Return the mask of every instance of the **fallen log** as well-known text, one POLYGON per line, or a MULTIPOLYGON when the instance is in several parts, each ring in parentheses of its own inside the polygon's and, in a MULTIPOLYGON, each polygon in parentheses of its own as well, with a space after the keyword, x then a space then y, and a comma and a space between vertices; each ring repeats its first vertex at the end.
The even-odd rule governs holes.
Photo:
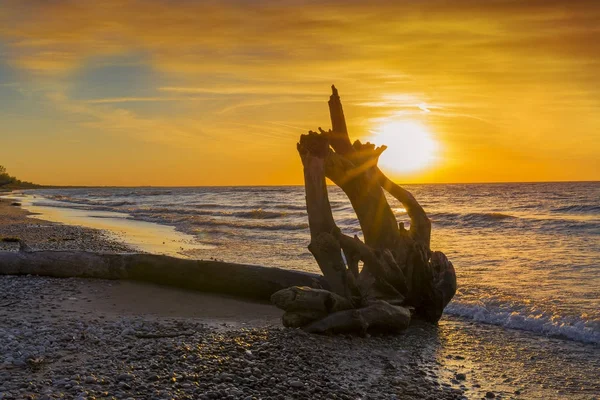
POLYGON ((272 294, 282 289, 297 285, 321 289, 329 287, 322 276, 314 274, 277 268, 212 261, 182 259, 161 255, 129 253, 127 254, 97 253, 81 251, 21 251, 17 252, 0 252, 0 275, 36 275, 54 277, 73 277, 139 281, 216 293, 233 295, 252 299, 269 301, 272 294))

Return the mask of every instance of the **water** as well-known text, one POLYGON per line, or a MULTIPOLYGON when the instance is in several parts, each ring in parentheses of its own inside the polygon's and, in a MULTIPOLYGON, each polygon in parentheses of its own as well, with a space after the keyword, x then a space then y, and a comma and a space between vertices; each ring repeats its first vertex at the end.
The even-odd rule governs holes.
MULTIPOLYGON (((445 312, 467 319, 528 331, 535 335, 554 337, 595 345, 600 343, 600 182, 590 183, 554 183, 406 185, 426 209, 433 222, 432 249, 444 251, 456 267, 459 291, 445 312)), ((35 190, 34 204, 38 206, 63 207, 99 212, 108 212, 121 218, 169 225, 192 236, 198 248, 185 250, 185 256, 204 259, 213 258, 235 262, 266 265, 315 272, 320 272, 307 248, 309 237, 303 187, 201 187, 197 188, 104 188, 35 190)), ((330 200, 338 226, 347 234, 360 234, 359 225, 348 200, 338 188, 330 187, 330 200)), ((399 220, 409 223, 403 206, 390 197, 390 203, 399 220)))

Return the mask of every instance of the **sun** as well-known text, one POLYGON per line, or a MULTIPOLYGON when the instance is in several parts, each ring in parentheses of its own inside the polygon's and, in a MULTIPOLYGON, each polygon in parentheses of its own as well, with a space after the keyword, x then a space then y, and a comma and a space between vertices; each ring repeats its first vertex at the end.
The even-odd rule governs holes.
POLYGON ((412 121, 391 121, 383 124, 373 132, 369 140, 379 145, 385 145, 388 147, 380 157, 379 164, 382 168, 398 173, 408 173, 422 170, 432 165, 436 160, 439 146, 431 133, 426 126, 418 122, 412 121))

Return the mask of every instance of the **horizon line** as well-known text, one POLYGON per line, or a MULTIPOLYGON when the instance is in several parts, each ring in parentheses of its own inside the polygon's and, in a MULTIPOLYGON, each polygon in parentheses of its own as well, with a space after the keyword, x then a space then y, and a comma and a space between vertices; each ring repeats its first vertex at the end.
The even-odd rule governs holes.
MULTIPOLYGON (((301 187, 305 184, 285 184, 239 185, 235 184, 231 185, 147 185, 48 185, 40 184, 38 188, 12 189, 14 190, 56 189, 81 188, 180 188, 235 187, 301 187)), ((600 180, 559 180, 555 181, 499 181, 477 182, 429 182, 395 183, 399 185, 476 185, 515 184, 533 184, 556 183, 600 183, 600 180)), ((328 183, 327 186, 336 186, 338 185, 328 183)), ((0 191, 3 189, 0 186, 0 191)))

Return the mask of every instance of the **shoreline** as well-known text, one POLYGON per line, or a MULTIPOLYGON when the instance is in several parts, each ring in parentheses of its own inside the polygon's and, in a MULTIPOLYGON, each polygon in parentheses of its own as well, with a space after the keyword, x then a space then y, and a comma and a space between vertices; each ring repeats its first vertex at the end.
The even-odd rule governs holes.
POLYGON ((135 251, 132 247, 118 241, 102 230, 62 224, 55 222, 34 218, 35 214, 24 209, 20 206, 13 206, 11 200, 0 198, 0 239, 4 238, 13 239, 12 241, 0 241, 0 251, 15 251, 19 250, 19 243, 13 240, 20 239, 33 250, 85 250, 103 252, 128 252, 135 251))
MULTIPOLYGON (((414 324, 403 335, 361 338, 344 336, 329 337, 305 335, 301 331, 281 328, 279 318, 282 312, 269 304, 250 302, 228 297, 123 281, 88 280, 75 278, 59 279, 25 276, 0 276, 0 399, 17 399, 33 393, 52 398, 62 395, 69 398, 128 398, 308 398, 387 399, 464 399, 480 399, 490 392, 497 398, 556 399, 563 398, 590 399, 600 393, 600 384, 592 372, 599 368, 600 354, 598 347, 562 341, 445 316, 438 326, 414 324), (563 369, 573 369, 571 376, 563 375, 563 369)), ((84 250, 122 246, 97 230, 34 220, 26 211, 0 201, 0 237, 10 233, 29 239, 33 249, 59 249, 71 246, 84 250), (48 231, 57 235, 76 234, 79 240, 47 240, 48 231)))
MULTIPOLYGON (((8 203, 15 201, 20 203, 18 208, 25 213, 27 219, 24 223, 29 226, 35 225, 30 221, 40 221, 39 225, 47 227, 51 225, 56 231, 58 226, 65 227, 78 227, 89 232, 97 232, 103 247, 102 251, 108 251, 121 252, 125 251, 161 254, 182 258, 192 258, 188 254, 199 250, 213 248, 208 245, 196 243, 193 236, 177 231, 175 227, 161 224, 130 219, 126 214, 104 211, 89 211, 72 208, 36 205, 31 197, 24 195, 12 197, 8 195, 0 196, 0 218, 7 213, 15 217, 24 215, 10 209, 8 203)), ((33 243, 24 239, 29 246, 37 250, 40 243, 39 237, 29 237, 33 243)), ((54 236, 58 236, 58 241, 66 239, 60 238, 66 235, 54 231, 54 236)), ((85 243, 78 249, 85 250, 90 250, 85 243)), ((45 203, 52 203, 52 200, 44 199, 45 203)), ((65 249, 73 250, 73 248, 65 247, 65 249)))

